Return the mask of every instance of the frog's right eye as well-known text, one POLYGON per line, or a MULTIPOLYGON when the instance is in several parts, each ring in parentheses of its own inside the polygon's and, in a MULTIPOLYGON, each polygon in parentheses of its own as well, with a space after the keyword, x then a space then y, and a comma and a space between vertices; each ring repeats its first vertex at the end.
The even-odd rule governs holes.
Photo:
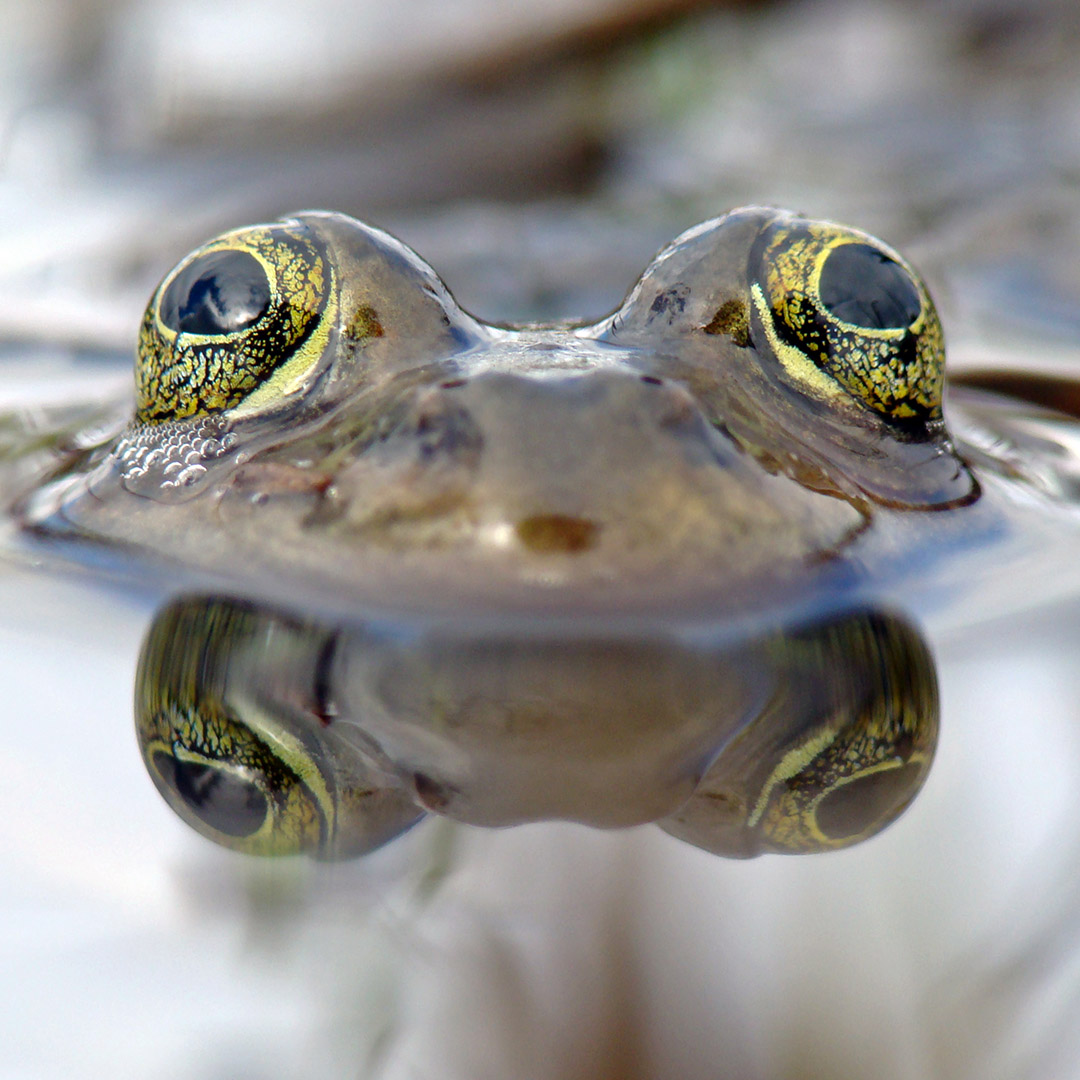
POLYGON ((276 405, 302 386, 324 352, 336 310, 332 269, 325 251, 302 222, 288 221, 229 232, 190 254, 162 281, 146 310, 139 336, 136 374, 137 394, 136 419, 143 424, 190 418, 241 408, 254 409, 276 405))

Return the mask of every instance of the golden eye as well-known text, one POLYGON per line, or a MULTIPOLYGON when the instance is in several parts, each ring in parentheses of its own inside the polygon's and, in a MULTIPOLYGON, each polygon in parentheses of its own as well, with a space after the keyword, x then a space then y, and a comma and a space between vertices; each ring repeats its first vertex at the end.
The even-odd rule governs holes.
POLYGON ((300 746, 271 746, 237 719, 204 711, 184 714, 164 711, 141 719, 144 759, 156 786, 175 811, 199 832, 229 847, 254 854, 288 854, 318 851, 326 845, 332 820, 331 797, 318 773, 306 765, 300 746))
POLYGON ((275 403, 301 387, 325 350, 336 305, 331 269, 325 253, 304 223, 290 221, 229 232, 193 252, 164 279, 150 301, 140 329, 136 371, 136 419, 145 424, 203 416, 237 408, 254 409, 275 403))
POLYGON ((785 217, 765 227, 751 251, 749 265, 754 314, 788 378, 828 399, 846 395, 879 414, 897 421, 932 421, 940 419, 944 368, 943 334, 938 316, 924 285, 898 254, 865 233, 833 224, 785 217))
POLYGON ((781 634, 766 644, 757 662, 774 672, 776 695, 763 711, 720 752, 687 805, 662 825, 667 831, 709 851, 744 858, 761 852, 804 853, 844 848, 878 832, 897 818, 916 796, 928 774, 937 740, 939 707, 933 658, 916 630, 895 616, 873 612, 859 612, 795 634, 781 634))
POLYGON ((746 824, 760 832, 762 845, 767 850, 793 852, 819 851, 849 846, 883 829, 907 807, 922 785, 930 760, 926 724, 909 722, 916 717, 860 717, 856 724, 838 731, 828 727, 788 753, 761 790, 746 824))
POLYGON ((176 813, 199 833, 226 847, 252 855, 310 854, 323 859, 347 858, 370 851, 406 829, 424 814, 404 785, 382 771, 332 727, 318 702, 333 654, 333 637, 325 628, 231 601, 211 598, 180 598, 167 605, 156 617, 142 649, 136 683, 136 730, 144 763, 157 789, 176 813))

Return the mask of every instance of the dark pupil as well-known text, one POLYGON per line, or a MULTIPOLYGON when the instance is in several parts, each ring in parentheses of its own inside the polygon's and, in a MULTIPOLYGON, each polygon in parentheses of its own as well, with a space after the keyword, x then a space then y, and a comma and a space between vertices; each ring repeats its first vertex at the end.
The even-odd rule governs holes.
POLYGON ((835 248, 827 258, 822 269, 819 286, 820 299, 826 310, 839 319, 859 327, 879 329, 908 327, 921 311, 921 297, 908 271, 876 248, 863 244, 851 243, 835 248))
POLYGON ((167 780, 184 801, 203 822, 225 835, 241 837, 253 834, 262 826, 267 814, 267 800, 255 784, 216 766, 180 761, 163 752, 157 752, 154 763, 160 775, 167 780))
POLYGON ((164 325, 176 331, 204 335, 222 335, 240 330, 257 321, 268 309, 271 297, 269 284, 264 269, 252 255, 242 251, 226 249, 209 253, 195 259, 175 276, 164 292, 159 307, 160 317, 164 325))
POLYGON ((906 764, 892 769, 882 770, 851 781, 834 789, 823 797, 817 806, 816 817, 818 826, 825 835, 836 840, 855 837, 875 826, 883 827, 901 809, 916 790, 921 771, 918 765, 906 764))

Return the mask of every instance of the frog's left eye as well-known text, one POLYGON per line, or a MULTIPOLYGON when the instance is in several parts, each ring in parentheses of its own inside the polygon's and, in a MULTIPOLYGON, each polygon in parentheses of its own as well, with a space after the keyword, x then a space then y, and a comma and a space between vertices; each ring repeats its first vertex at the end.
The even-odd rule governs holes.
POLYGON ((843 395, 894 421, 940 420, 944 365, 943 335, 938 315, 922 282, 898 254, 866 234, 834 224, 784 217, 766 227, 751 251, 749 271, 756 318, 788 378, 804 388, 830 399, 843 395))
POLYGON ((325 253, 304 223, 288 221, 277 224, 256 226, 223 235, 188 256, 160 284, 145 313, 138 340, 136 420, 145 423, 190 418, 242 407, 254 409, 274 404, 301 387, 326 348, 334 306, 332 273, 325 253))

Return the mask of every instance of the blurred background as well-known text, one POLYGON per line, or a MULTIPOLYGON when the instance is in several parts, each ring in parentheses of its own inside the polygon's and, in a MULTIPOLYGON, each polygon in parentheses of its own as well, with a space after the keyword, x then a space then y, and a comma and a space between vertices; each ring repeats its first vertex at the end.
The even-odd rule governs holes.
MULTIPOLYGON (((930 786, 909 815, 881 838, 841 855, 725 864, 649 829, 607 835, 560 824, 486 834, 429 824, 355 867, 252 863, 212 849, 175 822, 142 773, 130 727, 131 681, 149 606, 137 596, 105 597, 87 583, 0 569, 0 777, 0 1077, 291 1078, 878 1080, 1055 1080, 1080 1075, 1080 889, 1077 866, 1080 611, 1068 606, 936 639, 945 703, 943 742, 930 786)), ((871 230, 909 255, 926 274, 944 315, 952 363, 1080 367, 1080 7, 1072 0, 844 0, 708 3, 697 0, 35 0, 0 0, 0 401, 98 395, 127 386, 135 327, 153 285, 187 250, 221 230, 305 208, 336 208, 388 229, 422 253, 471 312, 498 321, 600 316, 616 305, 655 251, 684 228, 745 202, 777 204, 871 230)))
POLYGON ((616 304, 654 250, 684 228, 742 202, 776 203, 861 225, 919 257, 968 333, 982 318, 1001 317, 1068 341, 1078 337, 1076 184, 1080 168, 1080 12, 1070 0, 992 0, 711 3, 689 0, 554 0, 541 4, 472 0, 403 0, 394 4, 340 0, 6 0, 0 7, 0 154, 3 238, 0 331, 11 337, 69 337, 90 348, 126 351, 147 292, 177 257, 223 228, 308 207, 334 208, 394 230, 441 270, 466 308, 496 318, 600 314, 616 304))

